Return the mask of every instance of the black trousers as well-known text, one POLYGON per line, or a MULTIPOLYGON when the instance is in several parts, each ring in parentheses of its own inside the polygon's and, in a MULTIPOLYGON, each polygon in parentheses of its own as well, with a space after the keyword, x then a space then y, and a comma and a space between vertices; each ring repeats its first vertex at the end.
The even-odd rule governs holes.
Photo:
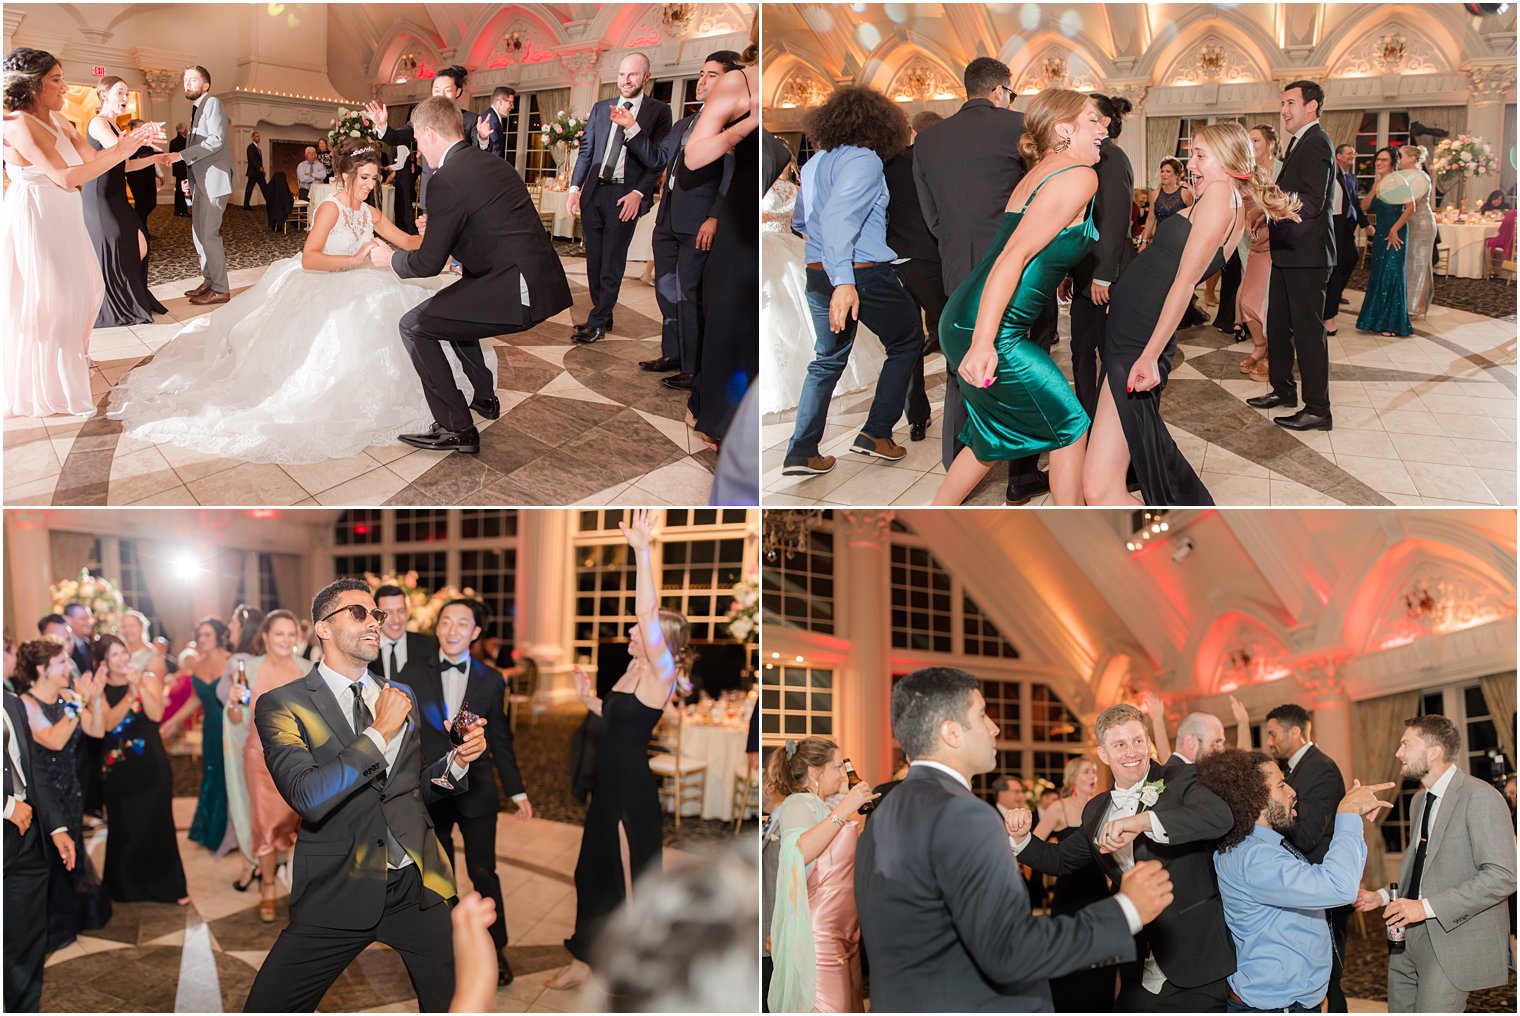
POLYGON ((1095 417, 1101 379, 1101 364, 1104 351, 1108 305, 1097 305, 1079 292, 1074 292, 1070 311, 1071 321, 1071 348, 1074 388, 1079 401, 1090 418, 1095 417))
POLYGON ((1237 318, 1237 294, 1243 271, 1238 250, 1232 250, 1221 271, 1221 278, 1218 291, 1219 301, 1219 308, 1212 326, 1225 331, 1233 331, 1237 318))
POLYGON ((7 1012, 38 1012, 40 1008, 47 929, 47 893, 49 870, 39 818, 34 814, 33 820, 24 836, 9 819, 4 821, 4 901, 3 905, 4 1007, 7 1012))
POLYGON ((450 907, 442 903, 421 909, 422 881, 417 864, 389 872, 384 910, 378 925, 368 929, 336 929, 292 922, 280 935, 257 974, 245 1005, 245 1012, 314 1012, 328 989, 359 953, 375 941, 386 944, 402 956, 422 1012, 448 1012, 453 995, 455 975, 450 907))
POLYGON ((1145 989, 1141 981, 1121 977, 1120 990, 1114 1011, 1133 1013, 1160 1012, 1225 1012, 1230 990, 1227 979, 1223 978, 1194 988, 1181 988, 1168 981, 1164 982, 1159 992, 1153 994, 1145 989))
POLYGON ((463 321, 436 316, 430 312, 428 300, 401 317, 400 328, 402 340, 421 379, 425 397, 436 422, 448 431, 459 432, 474 427, 468 401, 456 386, 443 344, 451 344, 473 388, 472 399, 495 395, 482 349, 473 341, 521 330, 518 326, 463 321))
POLYGON ((1346 285, 1358 262, 1360 255, 1355 243, 1356 227, 1355 220, 1348 216, 1334 216, 1333 221, 1337 264, 1331 269, 1327 287, 1323 316, 1326 321, 1334 320, 1339 312, 1340 302, 1346 285))
POLYGON ((174 216, 189 216, 189 211, 187 197, 180 186, 188 177, 173 176, 174 216))
POLYGON ((593 306, 586 323, 588 327, 610 328, 626 267, 627 253, 637 226, 637 218, 627 222, 621 221, 617 202, 632 189, 630 183, 604 183, 596 184, 588 201, 583 201, 581 209, 583 235, 587 254, 586 261, 587 284, 593 306))
POLYGON ((1298 388, 1294 376, 1294 358, 1302 379, 1303 406, 1311 413, 1328 415, 1330 411, 1328 384, 1329 364, 1323 313, 1330 267, 1286 268, 1274 264, 1270 272, 1267 329, 1269 374, 1273 392, 1290 405, 1298 403, 1298 388))
POLYGON ((243 205, 245 210, 250 207, 250 199, 256 188, 263 198, 266 205, 268 204, 267 182, 264 178, 264 174, 261 169, 257 174, 251 174, 247 177, 243 205))
POLYGON ((458 826, 464 845, 466 871, 475 891, 495 902, 497 917, 489 929, 498 952, 508 943, 508 937, 500 881, 496 869, 496 837, 497 817, 495 813, 474 817, 460 815, 453 799, 445 799, 428 806, 435 825, 435 832, 452 866, 455 859, 453 831, 458 826))
POLYGON ((1348 1012, 1348 1004, 1341 983, 1344 966, 1343 961, 1345 953, 1349 920, 1353 908, 1349 906, 1332 908, 1328 911, 1334 943, 1331 973, 1327 991, 1327 1012, 1348 1012))
POLYGON ((930 407, 926 392, 924 372, 924 359, 939 347, 938 324, 949 297, 944 293, 941 263, 936 259, 911 258, 897 265, 899 276, 923 316, 925 340, 918 359, 917 368, 911 376, 906 406, 906 416, 910 425, 926 425, 930 418, 930 407))
POLYGON ((670 228, 667 215, 657 222, 652 235, 652 247, 655 266, 656 297, 662 316, 662 357, 679 359, 681 373, 696 374, 702 323, 702 275, 709 252, 696 249, 696 234, 678 233, 670 228))

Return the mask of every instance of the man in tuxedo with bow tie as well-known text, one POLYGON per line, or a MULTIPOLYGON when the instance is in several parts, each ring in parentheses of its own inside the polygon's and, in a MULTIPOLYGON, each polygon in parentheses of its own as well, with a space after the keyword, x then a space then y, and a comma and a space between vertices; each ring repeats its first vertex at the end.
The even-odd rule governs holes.
POLYGON ((261 966, 245 1005, 245 1012, 311 1012, 354 957, 377 940, 401 954, 422 1012, 447 1012, 454 989, 454 962, 448 904, 457 897, 451 866, 438 843, 426 805, 444 796, 463 792, 469 785, 469 765, 487 750, 482 721, 472 726, 456 752, 426 764, 420 731, 421 716, 410 689, 398 682, 375 678, 366 668, 378 653, 380 626, 384 619, 363 580, 339 579, 321 590, 312 602, 313 628, 323 647, 323 660, 307 676, 261 695, 254 715, 270 774, 281 795, 301 819, 293 863, 294 878, 289 899, 290 921, 261 966))
MULTIPOLYGON (((610 112, 625 131, 625 143, 641 162, 665 168, 663 192, 652 237, 657 299, 662 315, 662 345, 660 358, 638 363, 642 369, 655 372, 679 372, 661 380, 665 387, 690 391, 697 368, 702 319, 701 295, 703 270, 717 230, 716 202, 726 192, 733 172, 733 153, 702 168, 682 175, 686 183, 678 187, 677 177, 688 136, 701 111, 679 119, 658 144, 635 123, 631 112, 615 106, 610 112)), ((703 102, 724 73, 738 68, 739 55, 731 50, 708 54, 696 83, 696 98, 703 102)))
POLYGON ((504 710, 505 683, 500 672, 470 657, 470 645, 481 635, 486 607, 476 600, 458 599, 447 602, 439 611, 435 629, 438 640, 432 652, 412 658, 402 672, 408 684, 415 689, 422 718, 421 732, 425 758, 444 753, 450 748, 449 728, 462 707, 485 719, 488 750, 471 765, 468 789, 458 794, 437 799, 428 806, 437 835, 451 865, 454 859, 453 832, 457 825, 463 840, 466 870, 474 890, 494 901, 496 918, 490 930, 497 953, 498 987, 512 983, 513 975, 505 954, 508 936, 496 858, 497 815, 501 810, 495 775, 516 807, 516 819, 526 822, 532 818, 532 808, 517 765, 511 732, 504 710))
POLYGON ((1056 845, 1031 837, 1032 816, 1027 809, 1014 809, 1007 818, 1009 837, 1019 861, 1042 873, 1062 875, 1096 863, 1113 884, 1120 884, 1125 873, 1142 860, 1159 860, 1172 878, 1175 902, 1136 937, 1135 959, 1121 967, 1121 986, 1116 1012, 1224 1012, 1229 993, 1227 978, 1235 969, 1235 956, 1221 908, 1212 860, 1213 842, 1232 829, 1231 811, 1214 793, 1198 783, 1196 766, 1178 762, 1166 766, 1152 759, 1145 715, 1133 705, 1119 704, 1104 710, 1095 722, 1099 759, 1111 769, 1115 789, 1094 796, 1083 811, 1081 833, 1056 845))
POLYGON ((7 689, 4 694, 4 994, 6 1012, 39 1012, 47 933, 47 903, 49 875, 49 851, 57 850, 67 870, 72 870, 75 862, 74 843, 67 828, 65 814, 48 777, 42 771, 33 750, 33 740, 25 710, 18 696, 7 689))
POLYGON ((671 128, 670 106, 643 93, 652 75, 650 61, 643 53, 631 53, 620 62, 617 78, 619 98, 602 100, 593 105, 573 171, 567 199, 567 210, 581 218, 586 250, 587 285, 593 306, 584 325, 577 325, 571 338, 578 343, 598 342, 614 325, 613 315, 626 267, 627 252, 636 229, 637 219, 650 210, 661 164, 656 160, 647 162, 626 145, 626 130, 612 122, 610 113, 614 103, 631 112, 656 152, 671 128))
POLYGON ((1334 234, 1336 253, 1336 263, 1330 274, 1323 317, 1328 331, 1336 322, 1345 287, 1361 256, 1356 245, 1356 231, 1361 228, 1371 228, 1370 220, 1361 206, 1358 184, 1354 171, 1355 148, 1349 144, 1340 144, 1335 151, 1337 187, 1334 192, 1334 234))

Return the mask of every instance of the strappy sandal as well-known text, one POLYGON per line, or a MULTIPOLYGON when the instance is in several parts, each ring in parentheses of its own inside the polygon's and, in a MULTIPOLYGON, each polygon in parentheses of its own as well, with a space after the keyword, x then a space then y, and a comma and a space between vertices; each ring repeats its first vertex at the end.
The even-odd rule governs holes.
POLYGON ((274 923, 277 917, 277 900, 273 897, 262 898, 258 906, 258 914, 259 920, 263 923, 274 923))
POLYGON ((1259 365, 1263 362, 1263 358, 1260 358, 1254 355, 1249 356, 1239 364, 1239 369, 1241 373, 1251 375, 1259 365))

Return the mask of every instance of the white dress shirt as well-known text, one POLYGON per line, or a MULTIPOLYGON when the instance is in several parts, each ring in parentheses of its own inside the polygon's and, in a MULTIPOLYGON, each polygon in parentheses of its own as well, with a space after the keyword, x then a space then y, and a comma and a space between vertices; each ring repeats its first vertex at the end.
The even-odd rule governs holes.
MULTIPOLYGON (((27 785, 20 754, 20 742, 8 711, 4 711, 4 719, 6 738, 14 780, 15 794, 5 800, 3 818, 7 820, 12 817, 17 802, 28 802, 27 785)), ((67 831, 67 826, 49 830, 49 837, 67 831)))
MULTIPOLYGON (((1456 766, 1452 765, 1427 791, 1426 806, 1429 810, 1429 817, 1425 823, 1430 835, 1434 834, 1437 815, 1457 771, 1456 766), (1435 800, 1431 801, 1431 794, 1435 795, 1435 800)), ((1420 900, 1427 920, 1435 919, 1433 908, 1428 898, 1421 896, 1420 900)), ((1391 901, 1387 888, 1379 888, 1378 892, 1384 907, 1391 901)), ((1419 824, 1411 821, 1411 828, 1417 835, 1419 824)), ((1411 843, 1405 849, 1412 850, 1417 848, 1417 843, 1411 843)), ((1427 845, 1427 862, 1430 849, 1427 845)))
MULTIPOLYGON (((440 650, 440 662, 445 665, 457 662, 465 662, 465 670, 461 671, 456 668, 441 671, 445 711, 445 723, 450 722, 460 709, 464 700, 469 671, 472 662, 468 652, 463 655, 456 661, 440 650)), ((526 791, 511 795, 512 802, 520 803, 528 798, 526 791)))
MULTIPOLYGON (((626 182, 626 162, 627 152, 626 139, 637 133, 637 124, 633 131, 625 131, 625 143, 618 156, 613 172, 613 182, 626 182)), ((641 108, 644 94, 640 93, 631 98, 625 99, 620 95, 614 96, 612 102, 617 105, 629 104, 632 115, 636 118, 641 108)), ((591 171, 599 177, 610 150, 615 130, 609 132, 606 146, 598 156, 591 171)), ((569 192, 580 192, 581 186, 571 186, 569 192)))
POLYGON ((404 632, 400 638, 393 641, 381 634, 380 639, 380 657, 383 671, 388 680, 394 680, 399 672, 404 669, 408 661, 407 652, 407 633, 404 632), (396 665, 394 671, 390 668, 391 655, 394 650, 396 665))
POLYGON ((1315 743, 1311 741, 1306 741, 1304 745, 1292 754, 1287 761, 1288 772, 1290 775, 1300 762, 1308 750, 1315 743))

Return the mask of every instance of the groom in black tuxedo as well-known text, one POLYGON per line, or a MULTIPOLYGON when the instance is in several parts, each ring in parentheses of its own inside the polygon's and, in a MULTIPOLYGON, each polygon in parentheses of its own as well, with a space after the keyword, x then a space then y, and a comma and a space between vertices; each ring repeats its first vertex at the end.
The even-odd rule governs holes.
POLYGON ((1067 916, 1035 917, 997 813, 970 791, 969 778, 995 768, 997 725, 988 717, 978 680, 967 672, 951 668, 928 668, 906 675, 891 692, 892 734, 912 761, 906 778, 879 803, 861 834, 856 854, 854 888, 872 985, 872 1009, 883 1012, 1010 1012, 1051 1010, 1049 978, 1133 959, 1137 955, 1135 935, 1172 901, 1171 884, 1161 864, 1138 864, 1123 877, 1119 893, 1067 916))
POLYGON ((1133 705, 1119 704, 1102 711, 1097 720, 1098 757, 1112 770, 1116 789, 1095 795, 1083 810, 1082 833, 1055 845, 1029 836, 1033 818, 1027 809, 1014 809, 1007 818, 1008 832, 1019 861, 1040 872, 1061 876, 1096 863, 1111 883, 1118 886, 1135 864, 1158 860, 1170 876, 1176 901, 1136 937, 1133 959, 1121 968, 1121 988, 1115 1012, 1224 1012, 1229 995, 1228 976, 1235 971, 1235 954, 1220 900, 1212 858, 1214 842, 1232 829, 1233 816, 1223 801, 1196 780, 1196 766, 1178 761, 1165 765, 1151 759, 1146 717, 1133 705))
POLYGON ((473 724, 455 756, 445 755, 424 766, 420 711, 407 686, 377 678, 366 669, 378 653, 382 617, 364 581, 342 578, 321 590, 312 601, 313 630, 323 644, 324 660, 305 677, 263 694, 256 705, 255 719, 270 774, 281 795, 302 818, 292 868, 289 922, 260 968, 245 1005, 246 1012, 312 1012, 349 962, 374 941, 384 942, 402 956, 422 1012, 447 1012, 454 990, 454 961, 448 904, 456 895, 452 869, 439 844, 426 806, 441 797, 468 789, 470 764, 487 750, 482 723, 473 724), (454 787, 446 790, 432 781, 446 772, 454 787))
POLYGON ((378 243, 371 256, 378 266, 389 264, 402 279, 438 276, 452 256, 462 264, 462 278, 402 316, 400 335, 420 377, 435 425, 428 433, 400 435, 402 442, 424 449, 479 453, 479 435, 470 410, 494 421, 501 411, 478 340, 528 329, 572 306, 567 279, 522 180, 511 166, 465 141, 452 100, 436 96, 415 106, 410 124, 421 154, 435 167, 429 191, 429 211, 423 222, 423 242, 417 250, 392 252, 378 243), (442 343, 452 343, 474 391, 469 402, 456 386, 442 343))

